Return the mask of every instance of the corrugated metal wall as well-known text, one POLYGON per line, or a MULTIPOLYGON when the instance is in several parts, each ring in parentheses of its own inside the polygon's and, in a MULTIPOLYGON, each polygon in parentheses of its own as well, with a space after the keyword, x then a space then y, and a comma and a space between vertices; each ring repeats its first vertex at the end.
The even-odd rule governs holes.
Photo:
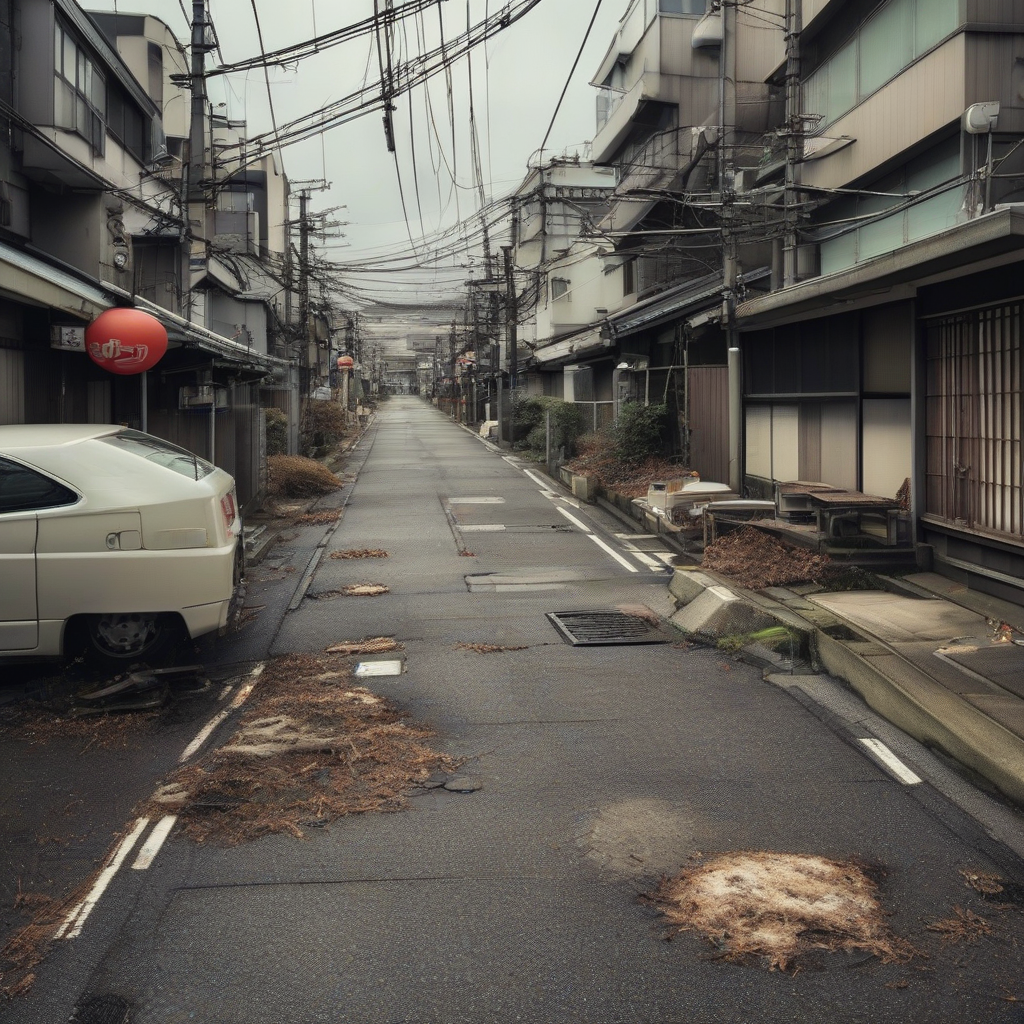
POLYGON ((1016 303, 933 321, 927 331, 927 513, 953 523, 996 533, 1020 543, 1024 529, 1024 487, 1022 463, 1022 306, 1016 303))

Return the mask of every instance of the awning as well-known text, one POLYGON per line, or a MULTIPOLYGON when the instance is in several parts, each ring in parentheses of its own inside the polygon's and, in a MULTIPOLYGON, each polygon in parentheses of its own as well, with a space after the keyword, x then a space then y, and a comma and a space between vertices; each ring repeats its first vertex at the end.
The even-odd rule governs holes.
POLYGON ((538 365, 551 365, 568 362, 602 353, 611 347, 612 341, 602 335, 601 325, 595 325, 587 330, 538 347, 534 351, 531 361, 538 365))
MULTIPOLYGON (((617 314, 608 318, 611 333, 617 339, 629 336, 674 320, 713 308, 722 302, 724 284, 721 274, 712 274, 667 290, 652 298, 636 304, 617 314)), ((742 286, 770 275, 770 268, 760 268, 742 275, 737 279, 742 286)))
POLYGON ((117 304, 115 296, 96 285, 86 282, 65 270, 5 243, 0 243, 0 293, 13 300, 53 309, 82 320, 90 321, 106 310, 117 304))
POLYGON ((912 296, 914 289, 929 278, 960 270, 966 273, 971 264, 1024 251, 1024 211, 1003 209, 834 273, 810 279, 747 301, 736 307, 740 330, 758 329, 789 321, 795 316, 805 316, 828 310, 833 311, 844 303, 855 303, 870 295, 873 302, 889 302, 912 296))

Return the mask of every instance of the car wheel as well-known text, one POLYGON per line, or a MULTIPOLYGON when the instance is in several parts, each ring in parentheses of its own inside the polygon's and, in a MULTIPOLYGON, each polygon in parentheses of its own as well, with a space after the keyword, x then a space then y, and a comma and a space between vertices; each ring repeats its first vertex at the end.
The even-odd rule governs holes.
POLYGON ((163 614, 128 613, 120 614, 108 613, 89 617, 87 628, 90 652, 94 659, 108 663, 122 664, 140 660, 155 661, 167 656, 172 652, 181 636, 179 624, 174 616, 163 614))

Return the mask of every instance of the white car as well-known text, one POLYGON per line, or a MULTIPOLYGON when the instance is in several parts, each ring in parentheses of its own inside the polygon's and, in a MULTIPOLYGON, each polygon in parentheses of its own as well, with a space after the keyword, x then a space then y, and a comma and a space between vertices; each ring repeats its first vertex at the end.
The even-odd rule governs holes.
POLYGON ((225 626, 238 576, 241 528, 233 477, 197 456, 159 438, 119 426, 73 425, 0 425, 0 658, 75 656, 83 650, 102 662, 121 664, 164 658, 185 635, 195 638, 225 626))

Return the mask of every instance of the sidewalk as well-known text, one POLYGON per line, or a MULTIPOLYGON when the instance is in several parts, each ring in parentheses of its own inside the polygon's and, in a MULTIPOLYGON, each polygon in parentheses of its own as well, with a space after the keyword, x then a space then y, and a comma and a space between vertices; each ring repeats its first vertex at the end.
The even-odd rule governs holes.
POLYGON ((773 671, 794 672, 823 670, 847 682, 873 710, 924 744, 939 749, 987 779, 1017 804, 1024 805, 1024 608, 974 591, 931 572, 884 580, 887 590, 826 593, 812 586, 748 591, 700 568, 676 570, 669 589, 679 608, 671 620, 685 632, 714 639, 728 638, 733 645, 773 666, 773 671), (782 625, 794 637, 789 651, 751 634, 782 625))

